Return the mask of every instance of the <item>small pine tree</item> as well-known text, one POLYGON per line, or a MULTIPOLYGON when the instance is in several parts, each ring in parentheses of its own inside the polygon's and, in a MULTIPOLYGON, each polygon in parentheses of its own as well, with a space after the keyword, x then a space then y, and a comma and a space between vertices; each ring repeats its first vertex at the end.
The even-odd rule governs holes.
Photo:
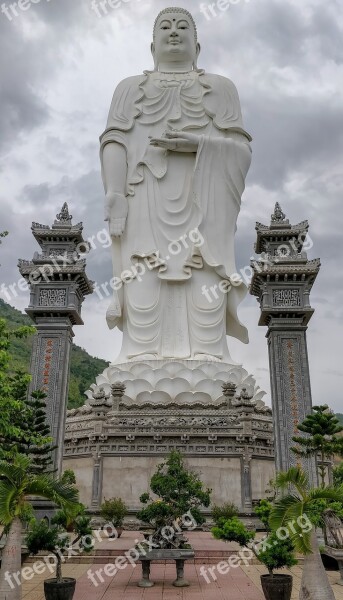
POLYGON ((300 431, 306 434, 306 436, 296 436, 291 439, 298 444, 291 450, 296 454, 303 457, 313 456, 314 457, 320 456, 320 460, 318 467, 322 487, 325 487, 325 459, 330 460, 333 454, 338 454, 343 455, 343 438, 336 435, 343 431, 343 427, 337 418, 327 405, 313 406, 313 412, 307 416, 304 420, 298 427, 300 431))
POLYGON ((29 397, 24 401, 26 409, 27 418, 26 422, 21 424, 21 435, 16 444, 17 451, 28 456, 32 459, 32 471, 36 474, 40 474, 53 473, 53 468, 52 453, 58 446, 51 444, 51 439, 50 428, 47 422, 46 415, 46 401, 45 403, 46 394, 39 390, 31 393, 31 397, 29 397))

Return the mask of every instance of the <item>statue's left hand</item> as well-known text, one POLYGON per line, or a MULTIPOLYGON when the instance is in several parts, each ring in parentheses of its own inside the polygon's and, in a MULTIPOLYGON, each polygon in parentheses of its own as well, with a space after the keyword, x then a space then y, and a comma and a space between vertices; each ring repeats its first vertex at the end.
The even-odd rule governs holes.
POLYGON ((200 139, 198 135, 187 132, 181 131, 166 131, 161 138, 152 138, 150 141, 150 145, 158 147, 172 151, 183 152, 192 152, 196 153, 198 149, 200 139))

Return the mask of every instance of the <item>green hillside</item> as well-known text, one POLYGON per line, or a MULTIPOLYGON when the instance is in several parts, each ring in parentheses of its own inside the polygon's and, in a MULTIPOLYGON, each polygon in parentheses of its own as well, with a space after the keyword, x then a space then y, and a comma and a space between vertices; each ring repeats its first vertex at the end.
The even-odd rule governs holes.
MULTIPOLYGON (((71 366, 69 391, 68 408, 74 408, 83 405, 85 400, 84 392, 95 382, 95 378, 108 366, 108 362, 91 356, 83 349, 73 344, 71 356, 71 366)), ((13 368, 29 371, 32 342, 33 337, 26 339, 16 339, 12 343, 13 368)), ((9 328, 15 328, 21 325, 32 325, 30 318, 0 299, 0 318, 6 319, 9 328)))

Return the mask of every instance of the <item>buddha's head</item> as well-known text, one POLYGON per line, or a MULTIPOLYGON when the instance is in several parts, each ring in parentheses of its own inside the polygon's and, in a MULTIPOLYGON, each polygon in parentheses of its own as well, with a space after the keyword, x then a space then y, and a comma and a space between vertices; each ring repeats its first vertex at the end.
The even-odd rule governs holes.
POLYGON ((151 48, 155 64, 155 69, 157 69, 161 63, 164 64, 178 63, 189 64, 196 68, 197 58, 200 51, 200 46, 197 40, 197 31, 195 22, 192 16, 186 9, 174 7, 164 9, 160 12, 156 19, 154 27, 152 48, 151 48))

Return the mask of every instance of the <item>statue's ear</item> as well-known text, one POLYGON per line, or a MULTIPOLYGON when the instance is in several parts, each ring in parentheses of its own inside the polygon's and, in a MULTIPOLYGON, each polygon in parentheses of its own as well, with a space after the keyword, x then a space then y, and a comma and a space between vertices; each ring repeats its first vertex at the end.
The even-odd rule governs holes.
POLYGON ((196 46, 196 57, 193 64, 193 69, 196 70, 198 69, 197 64, 197 60, 200 53, 201 48, 199 43, 197 43, 196 46))

